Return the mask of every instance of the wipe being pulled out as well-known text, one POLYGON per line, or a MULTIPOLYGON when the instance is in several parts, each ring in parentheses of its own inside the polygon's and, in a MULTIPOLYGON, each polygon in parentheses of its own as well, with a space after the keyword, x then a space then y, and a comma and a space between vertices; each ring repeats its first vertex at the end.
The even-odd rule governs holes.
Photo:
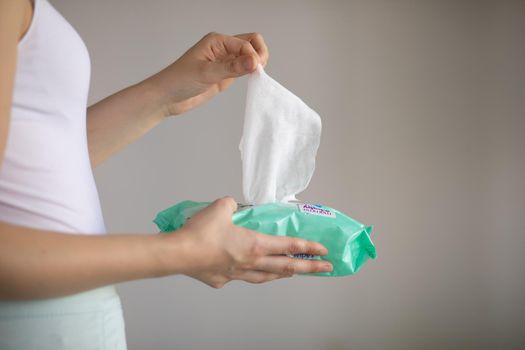
MULTIPOLYGON (((306 189, 313 175, 317 150, 320 142, 321 128, 321 120, 318 114, 310 108, 300 99, 265 73, 262 67, 258 66, 257 70, 249 76, 243 133, 239 147, 241 154, 243 174, 243 193, 246 201, 233 215, 232 220, 234 224, 253 230, 271 235, 296 237, 321 243, 329 250, 326 256, 297 255, 291 257, 305 259, 327 260, 333 264, 333 271, 314 274, 322 276, 342 276, 354 274, 362 267, 369 258, 375 258, 376 252, 375 247, 370 238, 372 227, 366 226, 337 210, 321 204, 302 203, 296 200, 296 195, 306 189)), ((183 201, 159 213, 154 220, 161 232, 169 232, 176 231, 193 215, 207 206, 210 202, 183 201)))
POLYGON ((316 154, 320 143, 321 129, 321 120, 318 114, 304 103, 303 101, 265 73, 260 64, 254 73, 249 77, 246 101, 246 108, 243 133, 239 147, 241 154, 243 174, 243 194, 247 204, 259 204, 277 202, 285 202, 296 200, 296 194, 306 189, 314 172, 316 154))

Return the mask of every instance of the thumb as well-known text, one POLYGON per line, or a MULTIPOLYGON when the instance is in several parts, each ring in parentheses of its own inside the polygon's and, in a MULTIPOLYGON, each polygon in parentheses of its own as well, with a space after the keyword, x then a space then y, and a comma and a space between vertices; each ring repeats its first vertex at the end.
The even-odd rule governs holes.
POLYGON ((239 77, 252 72, 256 70, 257 64, 257 58, 251 55, 242 55, 244 56, 239 56, 232 59, 219 62, 214 62, 210 63, 209 68, 209 76, 211 80, 218 82, 228 78, 234 78, 239 77))
POLYGON ((237 203, 232 197, 228 196, 222 198, 220 198, 214 201, 210 206, 214 208, 215 210, 219 210, 220 211, 226 215, 231 216, 237 209, 237 203))

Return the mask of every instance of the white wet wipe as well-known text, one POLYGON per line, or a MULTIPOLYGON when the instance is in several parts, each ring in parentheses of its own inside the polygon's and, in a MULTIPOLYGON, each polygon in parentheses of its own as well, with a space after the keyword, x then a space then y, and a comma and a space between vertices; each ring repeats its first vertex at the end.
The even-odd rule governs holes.
POLYGON ((273 202, 284 202, 296 199, 296 194, 302 192, 308 185, 315 169, 315 158, 320 141, 321 129, 321 120, 318 114, 308 106, 299 98, 265 73, 261 65, 249 77, 243 133, 239 147, 241 154, 243 173, 243 192, 246 204, 259 204, 273 202))

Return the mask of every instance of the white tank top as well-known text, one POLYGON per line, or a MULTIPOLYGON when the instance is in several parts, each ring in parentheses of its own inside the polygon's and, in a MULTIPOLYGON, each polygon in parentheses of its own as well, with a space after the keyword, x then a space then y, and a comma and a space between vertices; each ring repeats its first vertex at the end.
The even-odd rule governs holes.
POLYGON ((81 38, 68 22, 45 0, 35 0, 33 18, 28 30, 18 45, 18 54, 9 132, 3 161, 0 167, 0 221, 28 227, 71 233, 99 234, 106 232, 88 153, 86 126, 87 100, 90 76, 90 61, 88 52, 81 38))

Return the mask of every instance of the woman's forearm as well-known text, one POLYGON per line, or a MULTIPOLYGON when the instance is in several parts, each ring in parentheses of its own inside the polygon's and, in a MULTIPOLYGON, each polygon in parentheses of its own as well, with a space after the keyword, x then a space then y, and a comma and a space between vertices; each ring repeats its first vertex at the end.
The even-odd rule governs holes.
POLYGON ((0 223, 0 299, 34 299, 67 295, 102 286, 130 280, 162 276, 178 272, 176 267, 183 264, 181 251, 184 245, 178 244, 165 244, 165 235, 136 235, 132 234, 104 235, 94 235, 66 234, 32 229, 8 224, 0 223))
POLYGON ((112 95, 89 107, 87 113, 87 128, 89 151, 92 166, 95 167, 134 141, 141 137, 164 120, 166 113, 162 106, 161 96, 155 86, 147 81, 131 86, 112 95))
POLYGON ((145 134, 168 116, 181 114, 202 104, 232 84, 235 78, 254 71, 258 63, 265 65, 268 58, 268 50, 261 35, 257 33, 249 33, 231 36, 215 33, 209 33, 174 62, 159 72, 139 83, 110 96, 88 108, 87 123, 89 150, 92 166, 96 166, 120 150, 145 134))

